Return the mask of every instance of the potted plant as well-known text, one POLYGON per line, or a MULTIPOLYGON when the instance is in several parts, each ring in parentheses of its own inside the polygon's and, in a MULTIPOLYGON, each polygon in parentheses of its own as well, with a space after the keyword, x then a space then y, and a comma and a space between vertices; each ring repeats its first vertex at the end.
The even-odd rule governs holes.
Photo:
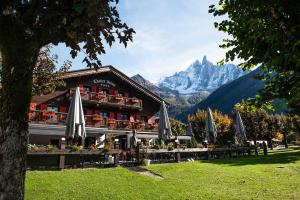
POLYGON ((174 146, 173 143, 169 143, 167 147, 168 151, 170 151, 174 150, 174 146))

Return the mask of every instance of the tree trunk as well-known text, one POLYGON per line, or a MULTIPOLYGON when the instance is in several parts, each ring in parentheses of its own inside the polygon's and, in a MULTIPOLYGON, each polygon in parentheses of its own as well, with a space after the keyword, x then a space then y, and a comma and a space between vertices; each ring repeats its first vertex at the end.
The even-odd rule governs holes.
POLYGON ((26 167, 27 142, 28 136, 28 111, 31 98, 32 76, 32 70, 37 58, 39 50, 35 46, 28 38, 21 27, 13 24, 7 24, 7 27, 1 27, 0 40, 0 49, 2 56, 2 65, 1 84, 2 84, 0 100, 0 166, 1 170, 0 177, 0 199, 24 199, 24 187, 26 167))
POLYGON ((286 149, 287 148, 288 148, 287 138, 286 133, 284 130, 283 137, 283 141, 286 149))
POLYGON ((269 138, 268 141, 268 145, 271 150, 273 150, 273 145, 272 138, 269 138))

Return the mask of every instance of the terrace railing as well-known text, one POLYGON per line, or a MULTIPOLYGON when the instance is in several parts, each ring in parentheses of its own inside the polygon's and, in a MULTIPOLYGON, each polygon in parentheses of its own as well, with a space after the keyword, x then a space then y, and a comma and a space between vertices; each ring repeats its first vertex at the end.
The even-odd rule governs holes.
MULTIPOLYGON (((142 131, 142 130, 149 131, 157 131, 158 129, 158 125, 157 123, 151 124, 145 122, 139 121, 120 120, 112 119, 95 114, 91 115, 85 115, 86 126, 89 127, 94 127, 98 128, 102 127, 106 127, 110 129, 125 130, 130 130, 134 128, 135 129, 142 131)), ((66 125, 67 113, 58 112, 43 110, 30 110, 29 115, 29 122, 31 123, 42 124, 57 124, 66 125)))
MULTIPOLYGON (((94 92, 81 91, 81 97, 83 102, 88 103, 101 104, 103 105, 116 106, 120 107, 121 106, 128 108, 141 110, 142 108, 142 100, 139 99, 135 97, 130 97, 132 98, 115 95, 110 95, 99 92, 98 93, 94 92)), ((73 92, 74 94, 74 90, 70 90, 70 97, 71 99, 73 92)))

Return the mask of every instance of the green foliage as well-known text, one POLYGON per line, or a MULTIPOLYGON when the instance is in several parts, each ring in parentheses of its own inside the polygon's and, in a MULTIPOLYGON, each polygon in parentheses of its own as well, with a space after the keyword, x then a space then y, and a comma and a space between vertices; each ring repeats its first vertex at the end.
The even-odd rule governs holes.
POLYGON ((299 199, 300 193, 298 186, 300 182, 300 150, 291 150, 270 152, 268 156, 261 155, 257 156, 240 156, 236 158, 228 159, 223 159, 205 160, 193 162, 183 162, 179 164, 170 163, 164 164, 152 164, 145 168, 164 177, 164 180, 158 180, 135 173, 123 167, 98 169, 74 169, 58 171, 53 170, 49 171, 29 170, 26 175, 26 183, 25 200, 46 199, 50 200, 65 199, 87 199, 91 200, 108 199, 126 199, 130 200, 139 199, 160 199, 162 200, 175 199, 181 200, 186 199, 196 200, 197 199, 216 199, 220 200, 237 199, 257 199, 272 200, 277 199, 292 200, 299 199), (278 169, 277 166, 283 166, 285 169, 278 169))
POLYGON ((70 53, 73 59, 76 57, 78 52, 83 51, 87 54, 84 60, 88 67, 97 67, 101 66, 101 62, 97 57, 97 55, 105 53, 104 44, 104 40, 110 47, 116 40, 127 46, 128 41, 132 41, 132 35, 135 33, 133 29, 128 27, 127 24, 121 21, 116 7, 118 0, 84 0, 80 1, 5 1, 0 3, 0 26, 1 28, 0 35, 9 34, 5 29, 9 30, 6 26, 14 26, 18 28, 21 34, 24 34, 24 37, 39 49, 44 46, 51 43, 56 45, 61 41, 71 48, 70 53))
POLYGON ((170 122, 172 133, 175 135, 185 135, 186 131, 187 125, 175 119, 171 118, 170 117, 170 122))
POLYGON ((157 149, 158 150, 163 148, 163 145, 159 143, 154 145, 154 149, 157 149))
POLYGON ((174 146, 173 143, 168 143, 167 148, 168 151, 170 151, 174 150, 174 146))
POLYGON ((54 146, 50 144, 49 143, 46 147, 47 151, 49 152, 53 150, 54 148, 54 146))
POLYGON ((299 138, 299 119, 300 119, 298 115, 276 115, 268 114, 265 110, 261 108, 257 108, 252 105, 250 105, 246 102, 241 102, 243 103, 235 105, 235 110, 240 112, 242 119, 246 129, 248 139, 254 139, 252 140, 261 139, 271 141, 271 139, 276 137, 277 133, 287 134, 286 135, 289 143, 293 139, 298 136, 299 138))
POLYGON ((27 147, 28 151, 38 151, 38 149, 37 145, 33 144, 28 144, 27 147))
POLYGON ((215 27, 220 31, 226 32, 229 36, 219 47, 227 49, 226 58, 220 63, 232 61, 236 58, 246 60, 239 65, 244 69, 250 69, 257 65, 261 65, 262 75, 258 76, 261 80, 266 80, 264 89, 260 91, 259 96, 251 103, 258 107, 265 105, 265 107, 271 107, 270 101, 277 99, 284 99, 295 113, 300 113, 300 36, 300 12, 299 14, 300 1, 295 1, 291 0, 283 1, 272 0, 267 2, 256 0, 241 0, 229 1, 219 0, 219 5, 210 5, 209 12, 216 16, 222 17, 220 22, 215 22, 215 27))
MULTIPOLYGON (((216 124, 217 130, 217 144, 222 145, 226 144, 229 139, 233 138, 234 133, 232 126, 232 119, 218 111, 213 111, 212 113, 216 124)), ((188 119, 192 126, 195 137, 195 139, 199 142, 203 142, 205 138, 206 134, 205 129, 206 115, 206 111, 202 110, 198 110, 195 114, 188 117, 188 119)))
POLYGON ((55 63, 56 65, 58 61, 58 55, 51 55, 51 51, 52 45, 47 45, 40 51, 38 59, 35 66, 33 70, 33 74, 32 93, 34 95, 39 95, 46 94, 52 92, 57 88, 55 87, 64 86, 65 83, 61 77, 65 74, 64 73, 68 71, 71 65, 70 61, 65 61, 63 65, 64 66, 61 66, 59 70, 56 70, 56 68, 55 63))
POLYGON ((197 148, 198 146, 197 140, 193 137, 192 137, 188 144, 188 147, 191 148, 197 148))
POLYGON ((76 152, 80 150, 80 147, 74 144, 69 146, 71 147, 70 148, 72 152, 76 152))

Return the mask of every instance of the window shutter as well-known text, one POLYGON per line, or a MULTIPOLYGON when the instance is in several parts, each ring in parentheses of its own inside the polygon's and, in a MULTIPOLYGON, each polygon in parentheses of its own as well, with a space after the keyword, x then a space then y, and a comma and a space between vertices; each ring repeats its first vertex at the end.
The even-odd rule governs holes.
POLYGON ((114 119, 115 117, 115 116, 114 112, 109 112, 109 118, 114 119))
POLYGON ((92 86, 92 92, 97 92, 97 87, 96 86, 92 86))
POLYGON ((40 110, 47 110, 47 105, 45 104, 41 104, 40 106, 40 110))
POLYGON ((86 112, 87 115, 92 115, 93 114, 93 110, 91 109, 87 109, 86 112))
POLYGON ((117 120, 122 120, 122 114, 121 113, 117 113, 117 120))
POLYGON ((140 121, 141 117, 140 115, 136 115, 136 121, 140 121))
POLYGON ((125 91, 125 97, 128 98, 129 96, 128 91, 125 91))
POLYGON ((66 113, 67 111, 66 107, 64 106, 60 106, 59 110, 60 110, 61 113, 66 113))

